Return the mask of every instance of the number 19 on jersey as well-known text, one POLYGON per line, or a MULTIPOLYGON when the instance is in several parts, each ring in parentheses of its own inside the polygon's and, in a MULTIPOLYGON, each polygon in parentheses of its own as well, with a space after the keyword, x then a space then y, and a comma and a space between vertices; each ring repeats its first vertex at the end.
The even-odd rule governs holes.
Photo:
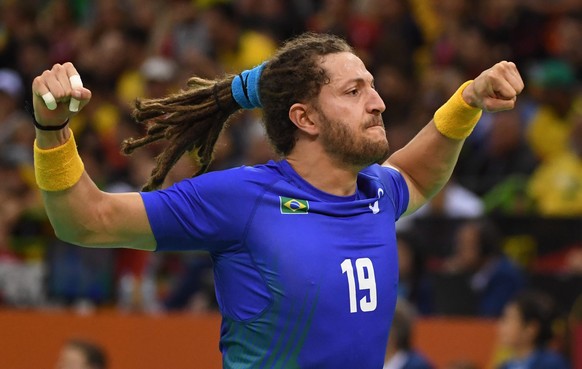
POLYGON ((356 273, 354 273, 354 266, 351 259, 345 259, 341 264, 341 269, 343 274, 346 274, 348 285, 348 289, 350 305, 350 312, 354 313, 358 312, 357 289, 361 291, 367 291, 367 296, 362 297, 359 301, 359 311, 366 312, 374 311, 377 306, 377 297, 376 284, 374 270, 372 261, 368 258, 359 258, 355 260, 355 267, 356 273))

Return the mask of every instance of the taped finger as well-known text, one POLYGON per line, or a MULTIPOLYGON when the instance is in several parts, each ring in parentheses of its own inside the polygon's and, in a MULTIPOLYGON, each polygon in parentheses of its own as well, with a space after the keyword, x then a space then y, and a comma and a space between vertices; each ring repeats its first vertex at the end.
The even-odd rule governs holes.
POLYGON ((41 96, 41 97, 44 101, 46 106, 49 110, 55 110, 57 106, 56 100, 55 99, 51 92, 46 92, 46 93, 41 96))
MULTIPOLYGON (((78 89, 83 87, 83 84, 81 78, 78 74, 69 77, 70 84, 72 89, 78 89)), ((69 107, 69 111, 74 112, 78 112, 80 103, 80 101, 74 98, 70 99, 69 107)))

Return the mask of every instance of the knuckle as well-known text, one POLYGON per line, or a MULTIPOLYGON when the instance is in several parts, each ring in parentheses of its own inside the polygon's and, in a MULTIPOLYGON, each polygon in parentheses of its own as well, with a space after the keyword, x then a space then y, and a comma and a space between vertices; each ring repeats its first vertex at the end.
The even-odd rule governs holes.
POLYGON ((502 61, 496 64, 496 66, 498 68, 495 68, 501 72, 504 72, 509 70, 511 66, 510 66, 509 62, 505 61, 502 61))

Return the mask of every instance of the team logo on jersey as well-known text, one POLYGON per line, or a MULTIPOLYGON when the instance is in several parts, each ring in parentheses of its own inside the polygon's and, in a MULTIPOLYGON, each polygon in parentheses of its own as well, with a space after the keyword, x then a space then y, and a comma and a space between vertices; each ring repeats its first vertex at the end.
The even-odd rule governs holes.
POLYGON ((281 196, 279 196, 280 200, 280 210, 282 214, 307 214, 309 209, 309 202, 306 200, 297 199, 281 196))
MULTIPOLYGON (((380 200, 376 200, 374 203, 369 205, 369 209, 371 210, 373 214, 376 214, 380 212, 379 201, 380 200)), ((379 199, 383 196, 384 192, 385 191, 381 188, 378 188, 377 195, 378 193, 378 199, 379 199)))

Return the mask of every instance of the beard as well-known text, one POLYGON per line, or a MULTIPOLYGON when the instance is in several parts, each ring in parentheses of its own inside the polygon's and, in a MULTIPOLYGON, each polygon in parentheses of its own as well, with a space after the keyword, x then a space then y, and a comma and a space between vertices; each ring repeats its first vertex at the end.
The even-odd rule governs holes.
POLYGON ((390 150, 387 135, 382 139, 372 138, 365 135, 365 130, 373 126, 378 124, 378 120, 384 126, 380 115, 367 121, 361 126, 353 128, 348 124, 340 120, 330 120, 322 111, 318 109, 319 118, 322 123, 320 137, 325 151, 333 157, 337 158, 341 163, 363 168, 375 163, 380 163, 385 161, 390 154, 390 150))

